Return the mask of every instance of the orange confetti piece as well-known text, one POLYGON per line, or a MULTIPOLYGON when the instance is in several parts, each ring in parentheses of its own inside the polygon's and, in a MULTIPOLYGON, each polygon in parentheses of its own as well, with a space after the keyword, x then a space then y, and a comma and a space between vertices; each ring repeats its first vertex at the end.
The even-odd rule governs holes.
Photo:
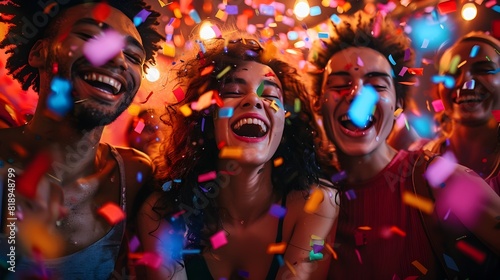
POLYGON ((238 159, 242 157, 243 153, 243 151, 241 147, 234 147, 226 146, 222 148, 219 153, 219 158, 224 159, 228 158, 233 159, 238 159))
POLYGON ((434 210, 434 205, 433 201, 427 198, 419 196, 408 191, 405 191, 402 196, 403 202, 410 206, 414 207, 428 214, 432 214, 434 210))
POLYGON ((359 230, 363 230, 367 231, 372 230, 372 228, 368 226, 362 226, 358 227, 359 230))
POLYGON ((405 85, 411 86, 416 84, 416 82, 399 82, 400 84, 405 85))
POLYGON ((294 276, 296 276, 296 271, 292 264, 289 263, 289 262, 285 260, 285 263, 294 276))
POLYGON ((413 264, 423 275, 427 275, 426 274, 428 271, 421 263, 416 260, 412 262, 412 266, 413 264))
POLYGON ((224 103, 220 96, 218 91, 217 90, 213 90, 214 94, 213 95, 214 100, 218 107, 224 107, 224 103))
POLYGON ((304 209, 305 212, 310 214, 314 213, 317 209, 319 205, 323 200, 324 196, 322 191, 319 189, 315 189, 308 199, 305 204, 304 209))
POLYGON ((213 71, 214 67, 213 65, 210 65, 201 69, 200 76, 204 76, 209 74, 213 71))
POLYGON ((331 246, 327 243, 326 242, 325 246, 332 255, 335 260, 339 259, 338 258, 338 255, 337 254, 331 246))
POLYGON ((399 235, 405 237, 406 235, 407 234, 396 226, 392 226, 390 229, 391 232, 399 235))
POLYGON ((267 254, 282 254, 285 252, 287 245, 287 243, 286 242, 282 242, 280 243, 275 243, 269 244, 268 248, 267 249, 267 254))
POLYGON ((273 162, 274 166, 277 167, 282 165, 283 163, 283 158, 281 157, 276 158, 273 162))
POLYGON ((120 207, 114 203, 110 202, 108 202, 99 209, 98 210, 98 214, 102 216, 107 220, 109 224, 114 225, 126 218, 126 215, 120 207))
POLYGON ((192 111, 189 105, 187 104, 184 105, 179 108, 179 111, 186 117, 190 116, 192 113, 192 111))
POLYGON ((410 74, 415 75, 422 76, 423 74, 424 69, 422 68, 409 68, 408 71, 410 74))

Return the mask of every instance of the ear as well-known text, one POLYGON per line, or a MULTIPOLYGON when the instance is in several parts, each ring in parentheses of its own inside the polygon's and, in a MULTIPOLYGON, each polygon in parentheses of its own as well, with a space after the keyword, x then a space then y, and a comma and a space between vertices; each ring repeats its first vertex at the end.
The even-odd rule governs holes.
POLYGON ((28 60, 29 65, 35 68, 40 68, 46 65, 47 56, 48 50, 48 45, 46 40, 38 40, 33 46, 30 51, 29 55, 28 60))

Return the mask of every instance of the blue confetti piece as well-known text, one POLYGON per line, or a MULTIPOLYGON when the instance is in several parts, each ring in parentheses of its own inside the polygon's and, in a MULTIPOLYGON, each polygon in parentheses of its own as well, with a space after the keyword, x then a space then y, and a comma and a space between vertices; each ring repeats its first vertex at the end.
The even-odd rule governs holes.
POLYGON ((480 48, 480 46, 478 45, 474 45, 472 48, 469 56, 472 58, 476 57, 477 54, 480 48))
POLYGON ((134 25, 137 26, 146 21, 147 17, 151 14, 151 12, 145 9, 142 9, 135 17, 134 15, 133 22, 134 20, 134 25))
POLYGON ((61 117, 71 110, 73 106, 73 99, 71 95, 72 86, 69 81, 60 77, 54 77, 51 82, 51 92, 47 99, 47 105, 50 110, 57 115, 61 117))
POLYGON ((166 192, 170 191, 172 187, 172 181, 167 181, 169 182, 165 182, 162 186, 162 190, 166 192))
POLYGON ((392 54, 390 54, 388 58, 392 65, 396 65, 396 63, 392 56, 392 54))
POLYGON ((331 181, 334 182, 339 182, 347 178, 347 174, 346 174, 345 170, 343 170, 340 172, 335 174, 331 177, 331 181))
POLYGON ((234 108, 232 107, 222 107, 224 108, 220 108, 219 113, 219 118, 228 118, 232 117, 234 112, 234 108))
POLYGON ((200 254, 201 250, 199 249, 185 249, 181 251, 181 254, 185 255, 192 254, 200 254))
POLYGON ((489 71, 486 73, 491 74, 496 74, 500 72, 500 68, 498 68, 492 71, 489 71))
POLYGON ((243 270, 239 270, 238 273, 239 276, 245 278, 249 278, 249 272, 243 270))
POLYGON ((298 39, 299 37, 298 33, 294 31, 291 31, 287 33, 287 36, 289 40, 293 41, 298 39))
POLYGON ((0 168, 3 168, 4 167, 4 163, 1 159, 0 161, 0 168))
POLYGON ((447 267, 458 272, 459 272, 459 270, 456 264, 452 258, 445 254, 443 254, 444 259, 447 267))
POLYGON ((277 260, 280 266, 283 266, 285 264, 284 261, 284 260, 282 255, 275 255, 275 257, 277 260))
POLYGON ((270 209, 269 212, 270 215, 275 217, 277 218, 281 218, 285 216, 287 212, 287 209, 278 204, 273 204, 270 209))
POLYGON ((323 39, 328 39, 329 37, 329 33, 327 32, 318 32, 318 38, 323 39))
POLYGON ((180 179, 174 179, 173 182, 178 183, 182 182, 182 180, 180 179))
POLYGON ((369 85, 365 85, 362 89, 355 97, 348 111, 348 115, 350 118, 353 124, 360 128, 365 127, 366 124, 373 111, 374 107, 378 100, 379 96, 375 89, 369 85))
POLYGON ((338 24, 341 22, 341 21, 340 17, 336 14, 332 14, 330 17, 330 19, 333 23, 338 24))
POLYGON ((496 5, 491 8, 491 9, 496 12, 500 13, 500 5, 496 5))
POLYGON ((443 83, 446 88, 453 88, 455 85, 455 80, 452 76, 444 75, 434 75, 433 77, 432 75, 431 81, 434 83, 443 83))
POLYGON ((312 16, 316 16, 321 15, 321 7, 319 6, 314 6, 310 8, 310 11, 309 15, 312 16))
POLYGON ((468 81, 467 81, 463 84, 462 89, 464 89, 473 90, 475 87, 475 81, 476 80, 472 79, 468 81))
POLYGON ((138 183, 142 182, 143 178, 143 176, 142 172, 138 172, 136 178, 137 182, 140 182, 138 183))
POLYGON ((355 191, 352 189, 349 190, 345 192, 347 193, 345 193, 348 199, 349 200, 353 200, 357 198, 355 191))
POLYGON ((274 6, 262 4, 259 6, 259 10, 261 15, 270 16, 274 16, 275 14, 275 10, 274 6))
POLYGON ((205 118, 202 118, 201 129, 202 132, 204 132, 205 120, 205 118))
POLYGON ((229 15, 237 15, 238 13, 238 6, 236 5, 226 5, 225 12, 229 15))
POLYGON ((204 42, 198 41, 197 42, 200 48, 200 50, 202 53, 206 53, 206 49, 203 43, 204 42))
POLYGON ((284 110, 284 106, 282 102, 280 100, 276 99, 274 99, 275 103, 277 104, 279 108, 284 110))
POLYGON ((189 15, 196 23, 200 23, 201 21, 201 19, 199 15, 195 9, 193 9, 189 11, 189 15))

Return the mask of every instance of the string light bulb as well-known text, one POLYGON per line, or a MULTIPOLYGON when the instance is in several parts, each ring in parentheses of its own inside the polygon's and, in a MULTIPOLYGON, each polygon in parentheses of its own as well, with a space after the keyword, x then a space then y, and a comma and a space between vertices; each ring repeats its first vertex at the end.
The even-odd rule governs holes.
POLYGON ((299 20, 301 20, 308 16, 310 12, 310 8, 309 4, 307 0, 297 0, 294 6, 294 10, 293 11, 299 20))
POLYGON ((477 8, 475 4, 471 2, 464 4, 461 11, 462 18, 467 21, 473 20, 477 15, 477 8))
POLYGON ((160 77, 160 73, 158 69, 154 66, 150 66, 147 70, 147 72, 145 76, 146 78, 149 82, 153 82, 157 81, 160 77))

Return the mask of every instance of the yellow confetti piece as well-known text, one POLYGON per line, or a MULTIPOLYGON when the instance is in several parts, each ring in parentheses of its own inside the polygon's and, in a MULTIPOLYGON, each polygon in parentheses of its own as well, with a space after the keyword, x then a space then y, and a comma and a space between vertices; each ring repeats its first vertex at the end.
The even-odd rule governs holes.
POLYGON ((141 111, 141 107, 139 105, 135 104, 131 104, 127 110, 128 113, 132 116, 138 116, 139 112, 141 111))
POLYGON ((311 239, 314 240, 322 240, 324 239, 319 236, 315 235, 311 235, 311 239))
POLYGON ((282 254, 285 252, 287 245, 287 243, 286 242, 282 242, 280 243, 273 243, 269 244, 269 245, 267 249, 267 254, 282 254))
POLYGON ((179 109, 180 112, 186 117, 190 116, 192 113, 192 111, 188 104, 184 104, 186 105, 181 106, 179 109))
POLYGON ((434 203, 430 199, 416 195, 408 191, 405 191, 402 196, 403 202, 410 206, 414 207, 428 214, 432 214, 434 210, 434 203))
POLYGON ((281 166, 283 163, 283 158, 281 157, 276 158, 273 162, 275 167, 281 166))
POLYGON ((358 227, 359 230, 363 230, 367 231, 372 230, 372 228, 368 226, 362 226, 358 227))
POLYGON ((229 66, 225 66, 227 67, 221 71, 216 77, 218 79, 222 78, 223 76, 231 70, 231 66, 227 65, 229 66))
POLYGON ((294 267, 287 261, 285 259, 285 263, 294 276, 296 276, 296 271, 294 267))
POLYGON ((163 48, 163 54, 170 57, 175 57, 175 48, 174 44, 165 42, 165 43, 162 44, 163 48))
POLYGON ((177 8, 173 10, 174 14, 175 17, 180 19, 181 17, 182 19, 182 14, 180 9, 178 8, 177 8))
POLYGON ((325 247, 326 247, 329 252, 330 250, 330 252, 335 260, 339 259, 338 258, 338 255, 337 254, 331 246, 327 243, 326 242, 325 247))
MULTIPOLYGON (((455 74, 459 63, 461 58, 458 54, 454 56, 453 57, 450 62, 450 66, 449 73, 451 74, 455 74)), ((464 62, 466 62, 465 60, 464 62)))
POLYGON ((271 108, 275 110, 275 112, 278 112, 279 111, 279 107, 275 100, 274 99, 270 105, 271 108))
POLYGON ((225 11, 219 9, 216 14, 215 17, 221 20, 223 20, 223 18, 227 16, 225 11))
POLYGON ((426 274, 428 271, 421 263, 416 260, 412 262, 412 266, 413 264, 423 275, 427 275, 426 274))
POLYGON ((243 153, 243 151, 241 147, 236 147, 226 146, 222 148, 219 153, 219 158, 223 158, 238 159, 242 157, 243 153))
POLYGON ((301 111, 301 103, 299 98, 295 98, 294 103, 294 112, 297 113, 301 111))
POLYGON ((315 189, 309 198, 306 202, 304 207, 304 211, 310 214, 315 213, 319 205, 323 200, 324 196, 322 191, 319 189, 315 189))
POLYGON ((400 116, 403 111, 403 110, 402 108, 398 108, 394 113, 394 117, 397 118, 400 116))
POLYGON ((160 7, 165 7, 166 5, 162 0, 158 0, 158 1, 160 5, 160 7))

